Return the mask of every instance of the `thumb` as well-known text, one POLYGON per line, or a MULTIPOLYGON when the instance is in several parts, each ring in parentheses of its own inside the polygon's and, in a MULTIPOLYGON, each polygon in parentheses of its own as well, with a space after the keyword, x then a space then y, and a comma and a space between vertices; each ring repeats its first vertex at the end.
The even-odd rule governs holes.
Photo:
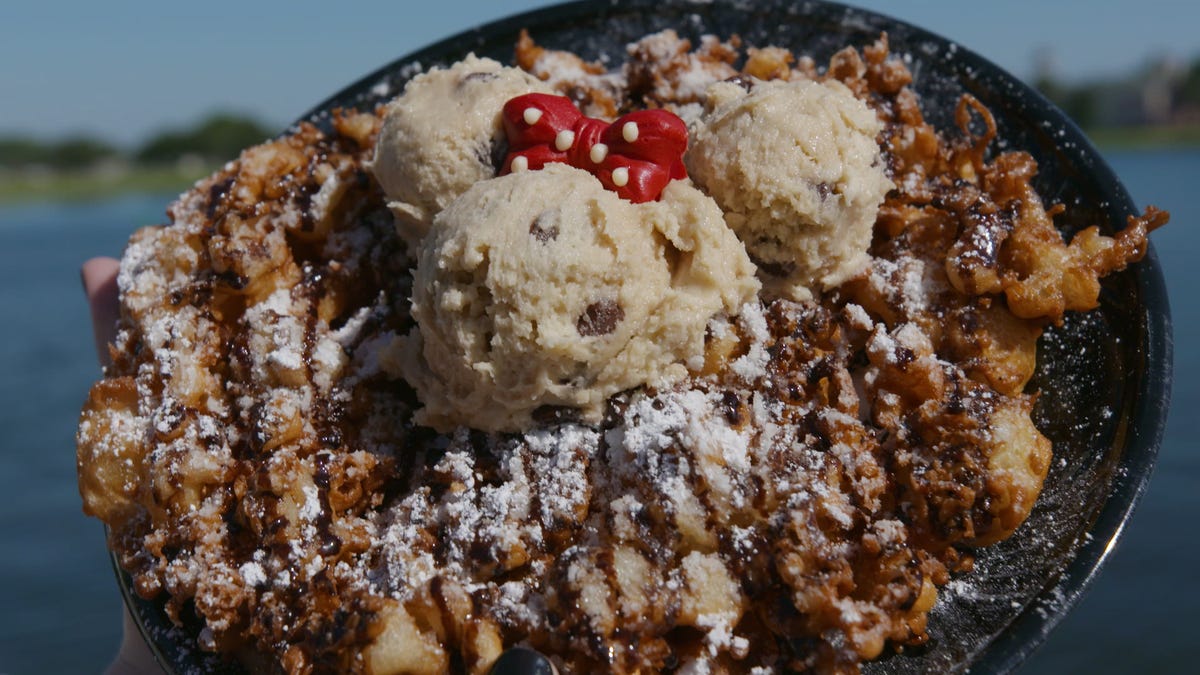
POLYGON ((107 345, 115 338, 117 320, 119 316, 118 291, 116 280, 119 264, 116 259, 105 257, 97 257, 86 261, 81 267, 81 279, 90 310, 98 359, 103 366, 109 363, 107 345))

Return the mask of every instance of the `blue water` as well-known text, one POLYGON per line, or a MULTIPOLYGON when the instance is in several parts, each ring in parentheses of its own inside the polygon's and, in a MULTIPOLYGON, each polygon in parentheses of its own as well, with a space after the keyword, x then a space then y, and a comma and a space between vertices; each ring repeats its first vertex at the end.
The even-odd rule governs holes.
MULTIPOLYGON (((143 195, 94 203, 0 208, 0 316, 7 318, 0 329, 0 447, 6 468, 0 475, 0 537, 6 555, 0 556, 0 674, 98 672, 113 654, 119 635, 120 603, 98 523, 81 515, 75 481, 73 432, 78 412, 91 382, 99 376, 78 278, 79 263, 93 254, 117 255, 134 226, 162 222, 167 195, 143 195)), ((1135 152, 1111 154, 1108 158, 1139 204, 1153 204, 1172 211, 1172 224, 1155 234, 1155 247, 1165 269, 1172 302, 1176 347, 1173 410, 1153 483, 1121 543, 1092 590, 1024 667, 1021 673, 1172 673, 1189 671, 1194 665, 1193 645, 1200 594, 1193 572, 1200 557, 1199 527, 1200 459, 1196 449, 1200 418, 1192 412, 1200 403, 1200 353, 1188 349, 1200 341, 1200 313, 1191 297, 1200 287, 1200 183, 1200 152, 1135 152)))
POLYGON ((0 209, 0 352, 0 447, 5 467, 0 476, 0 533, 4 554, 0 558, 0 673, 97 673, 115 651, 120 624, 120 602, 98 522, 82 516, 74 474, 74 424, 91 382, 100 376, 77 268, 87 257, 100 254, 118 255, 133 226, 164 221, 165 194, 70 205, 44 205, 0 209))
POLYGON ((1127 531, 1093 588, 1021 671, 1032 673, 1196 673, 1195 643, 1200 605, 1200 586, 1195 581, 1200 552, 1200 442, 1200 350, 1191 351, 1200 339, 1200 231, 1200 151, 1113 152, 1106 157, 1139 206, 1153 204, 1172 212, 1171 223, 1153 236, 1155 250, 1164 269, 1171 304, 1175 348, 1172 408, 1159 458, 1149 490, 1128 525, 1127 531))

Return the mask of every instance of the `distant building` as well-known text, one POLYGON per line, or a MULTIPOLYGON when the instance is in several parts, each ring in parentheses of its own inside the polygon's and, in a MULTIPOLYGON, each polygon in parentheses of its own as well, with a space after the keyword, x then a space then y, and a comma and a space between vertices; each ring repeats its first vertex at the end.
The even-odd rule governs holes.
POLYGON ((1181 85, 1188 76, 1188 69, 1180 60, 1164 57, 1152 62, 1136 74, 1105 80, 1067 85, 1059 81, 1055 75, 1055 61, 1050 50, 1044 47, 1036 52, 1034 58, 1035 84, 1043 93, 1083 126, 1094 128, 1162 125, 1200 122, 1200 104, 1184 103, 1180 97, 1181 85))
POLYGON ((1157 125, 1172 123, 1176 103, 1175 99, 1180 85, 1186 76, 1186 67, 1178 60, 1167 58, 1160 58, 1147 69, 1141 80, 1141 103, 1145 123, 1157 125))

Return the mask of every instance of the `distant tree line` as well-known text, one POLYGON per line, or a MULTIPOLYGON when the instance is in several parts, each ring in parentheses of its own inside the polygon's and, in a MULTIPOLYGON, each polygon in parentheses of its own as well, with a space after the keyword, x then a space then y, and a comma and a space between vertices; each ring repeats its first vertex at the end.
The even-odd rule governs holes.
POLYGON ((1097 122, 1097 108, 1100 85, 1092 83, 1087 83, 1076 85, 1068 85, 1048 77, 1040 77, 1034 84, 1039 91, 1084 129, 1093 128, 1097 122))
POLYGON ((1033 85, 1085 129, 1185 122, 1194 122, 1200 112, 1200 56, 1196 56, 1188 65, 1182 67, 1163 61, 1151 64, 1132 76, 1123 79, 1103 80, 1070 84, 1059 81, 1048 69, 1043 69, 1034 79, 1033 85))
POLYGON ((144 165, 171 165, 185 158, 196 158, 210 164, 234 159, 241 150, 273 136, 278 132, 249 117, 225 113, 219 113, 207 117, 191 128, 170 130, 156 134, 132 149, 123 149, 94 136, 76 135, 55 141, 42 141, 16 135, 0 136, 0 168, 14 170, 42 167, 54 170, 86 169, 107 161, 122 161, 144 165))
POLYGON ((1191 63, 1183 80, 1179 86, 1178 94, 1180 102, 1190 105, 1200 106, 1200 57, 1196 57, 1191 63))
POLYGON ((0 136, 0 167, 8 169, 20 169, 34 167, 45 167, 53 169, 64 169, 91 166, 104 160, 114 158, 120 155, 120 151, 110 143, 88 136, 76 136, 53 142, 44 142, 16 136, 0 136))

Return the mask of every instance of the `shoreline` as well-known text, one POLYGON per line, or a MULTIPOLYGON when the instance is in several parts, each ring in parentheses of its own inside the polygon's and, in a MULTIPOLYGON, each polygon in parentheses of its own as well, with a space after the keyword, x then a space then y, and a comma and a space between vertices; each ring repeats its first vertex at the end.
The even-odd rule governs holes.
POLYGON ((16 171, 0 172, 0 206, 12 206, 58 202, 74 203, 112 198, 122 195, 143 192, 182 193, 198 180, 212 173, 219 168, 220 164, 204 165, 149 167, 138 166, 116 169, 96 169, 55 172, 43 171, 16 171))
POLYGON ((1177 149, 1182 150, 1200 150, 1200 125, 1188 125, 1186 126, 1157 126, 1095 129, 1084 131, 1088 137, 1102 152, 1118 150, 1123 151, 1153 151, 1177 149))
MULTIPOLYGON (((64 171, 0 171, 0 207, 56 202, 74 203, 111 198, 127 194, 146 192, 182 193, 197 181, 219 169, 221 164, 190 164, 183 166, 137 166, 64 171)), ((1085 132, 1094 145, 1103 153, 1118 152, 1200 151, 1200 125, 1181 127, 1150 127, 1099 129, 1085 132)))

